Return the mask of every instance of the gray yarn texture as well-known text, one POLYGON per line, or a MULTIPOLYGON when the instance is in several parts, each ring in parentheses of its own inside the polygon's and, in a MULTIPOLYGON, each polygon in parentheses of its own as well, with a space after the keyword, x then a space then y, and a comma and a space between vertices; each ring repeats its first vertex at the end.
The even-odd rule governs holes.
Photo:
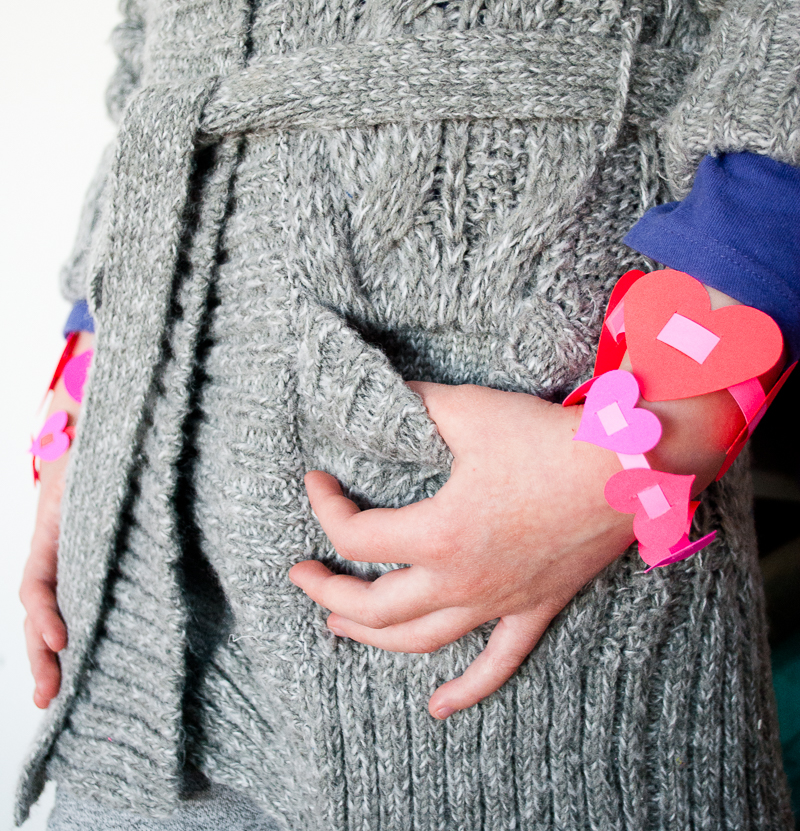
POLYGON ((182 800, 171 816, 161 819, 149 818, 130 811, 107 808, 90 801, 77 799, 60 789, 57 794, 54 808, 48 819, 47 831, 279 831, 279 826, 266 819, 254 804, 236 791, 224 786, 214 785, 182 800))
POLYGON ((407 379, 479 384, 558 399, 590 373, 607 295, 621 272, 652 265, 619 242, 635 220, 651 206, 684 196, 705 153, 748 149, 800 166, 800 4, 795 0, 167 0, 126 0, 114 41, 121 60, 108 94, 119 132, 89 197, 76 249, 61 278, 67 297, 88 297, 97 325, 97 346, 64 497, 59 559, 59 602, 69 630, 61 693, 49 709, 21 779, 16 818, 21 823, 49 778, 74 800, 164 823, 187 805, 186 768, 250 799, 277 828, 329 831, 509 831, 513 829, 789 829, 791 821, 778 743, 745 459, 705 493, 695 532, 718 529, 717 543, 688 561, 643 576, 635 549, 620 557, 570 603, 511 681, 479 705, 440 723, 427 715, 427 699, 438 685, 463 671, 487 642, 489 624, 431 655, 392 654, 331 636, 322 611, 286 578, 292 564, 311 557, 367 578, 392 568, 340 561, 312 515, 301 480, 308 468, 330 470, 362 505, 398 506, 432 495, 447 479, 451 456, 407 379))

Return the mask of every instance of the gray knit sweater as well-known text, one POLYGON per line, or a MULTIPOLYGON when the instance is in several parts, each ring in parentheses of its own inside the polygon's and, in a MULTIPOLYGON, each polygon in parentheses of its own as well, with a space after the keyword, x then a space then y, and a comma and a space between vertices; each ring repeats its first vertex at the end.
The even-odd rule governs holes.
POLYGON ((747 149, 800 165, 800 2, 790 0, 126 0, 116 40, 121 59, 109 101, 121 124, 63 282, 70 299, 88 295, 97 326, 97 349, 69 474, 59 556, 59 601, 70 632, 61 693, 49 710, 20 785, 18 821, 50 777, 77 796, 155 816, 168 814, 181 801, 187 765, 253 798, 281 828, 325 831, 578 829, 785 829, 791 826, 778 748, 746 471, 741 463, 704 496, 697 530, 719 529, 717 544, 690 560, 644 576, 635 550, 625 554, 574 598, 512 680, 482 703, 440 724, 426 713, 434 687, 464 670, 486 641, 487 627, 432 655, 391 654, 331 636, 322 611, 287 580, 289 566, 312 555, 343 571, 367 575, 384 569, 339 561, 310 511, 301 480, 307 468, 328 469, 365 505, 401 505, 433 493, 448 476, 450 454, 405 378, 488 385, 556 399, 589 373, 605 300, 618 274, 646 263, 619 240, 646 208, 686 194, 698 161, 708 152, 747 149))

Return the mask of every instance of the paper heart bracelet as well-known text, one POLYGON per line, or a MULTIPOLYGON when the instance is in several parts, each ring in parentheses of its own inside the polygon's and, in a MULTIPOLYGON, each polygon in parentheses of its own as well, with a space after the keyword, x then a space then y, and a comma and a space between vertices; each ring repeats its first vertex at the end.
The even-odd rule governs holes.
POLYGON ((615 452, 624 468, 606 482, 605 499, 617 511, 634 514, 634 531, 642 558, 652 569, 685 559, 708 545, 717 536, 715 531, 692 543, 688 535, 698 502, 690 500, 694 478, 651 469, 644 454, 656 447, 661 437, 661 423, 653 413, 636 405, 641 397, 653 401, 682 399, 727 388, 744 415, 745 426, 729 448, 717 479, 730 467, 795 365, 790 366, 767 393, 758 378, 776 365, 783 353, 783 340, 777 324, 765 313, 747 306, 731 306, 712 311, 708 293, 700 282, 685 273, 667 269, 656 272, 631 271, 622 276, 613 290, 603 324, 593 377, 573 391, 564 402, 565 407, 585 401, 584 410, 575 440, 586 441, 615 452), (633 372, 618 369, 627 351, 633 372))
MULTIPOLYGON (((36 437, 32 441, 29 451, 33 457, 32 461, 34 482, 39 481, 39 471, 36 459, 52 462, 59 458, 68 450, 75 435, 75 426, 68 425, 69 415, 65 410, 59 410, 52 413, 47 419, 36 437)), ((70 334, 48 388, 46 395, 54 389, 59 379, 63 377, 65 387, 70 397, 78 403, 82 402, 84 386, 93 355, 93 350, 87 350, 77 355, 74 352, 79 333, 75 332, 70 334)))

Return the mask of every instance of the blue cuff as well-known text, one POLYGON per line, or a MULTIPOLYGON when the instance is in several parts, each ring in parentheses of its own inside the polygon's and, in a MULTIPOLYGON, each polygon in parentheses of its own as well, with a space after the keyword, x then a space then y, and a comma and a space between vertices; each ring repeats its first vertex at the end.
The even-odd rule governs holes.
POLYGON ((705 157, 698 169, 692 190, 682 202, 673 202, 652 208, 633 227, 623 240, 625 244, 664 265, 686 273, 747 305, 760 309, 772 317, 780 326, 793 358, 800 358, 800 169, 750 152, 705 157))
POLYGON ((84 331, 94 333, 94 321, 89 311, 87 301, 85 300, 79 300, 73 307, 66 322, 63 332, 65 339, 71 332, 84 331))

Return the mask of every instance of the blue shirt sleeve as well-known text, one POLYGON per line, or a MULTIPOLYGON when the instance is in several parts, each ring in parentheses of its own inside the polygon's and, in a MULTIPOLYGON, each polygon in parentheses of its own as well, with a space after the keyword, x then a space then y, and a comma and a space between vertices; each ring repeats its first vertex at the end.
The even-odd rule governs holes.
POLYGON ((733 153, 705 157, 698 169, 692 190, 683 201, 669 203, 652 208, 633 227, 623 240, 625 244, 664 265, 686 273, 747 305, 760 309, 772 317, 780 327, 793 358, 800 358, 800 169, 757 154, 733 153))
POLYGON ((71 311, 66 322, 63 333, 65 338, 72 332, 83 331, 94 333, 94 321, 89 311, 87 301, 85 300, 80 300, 76 302, 71 311))

